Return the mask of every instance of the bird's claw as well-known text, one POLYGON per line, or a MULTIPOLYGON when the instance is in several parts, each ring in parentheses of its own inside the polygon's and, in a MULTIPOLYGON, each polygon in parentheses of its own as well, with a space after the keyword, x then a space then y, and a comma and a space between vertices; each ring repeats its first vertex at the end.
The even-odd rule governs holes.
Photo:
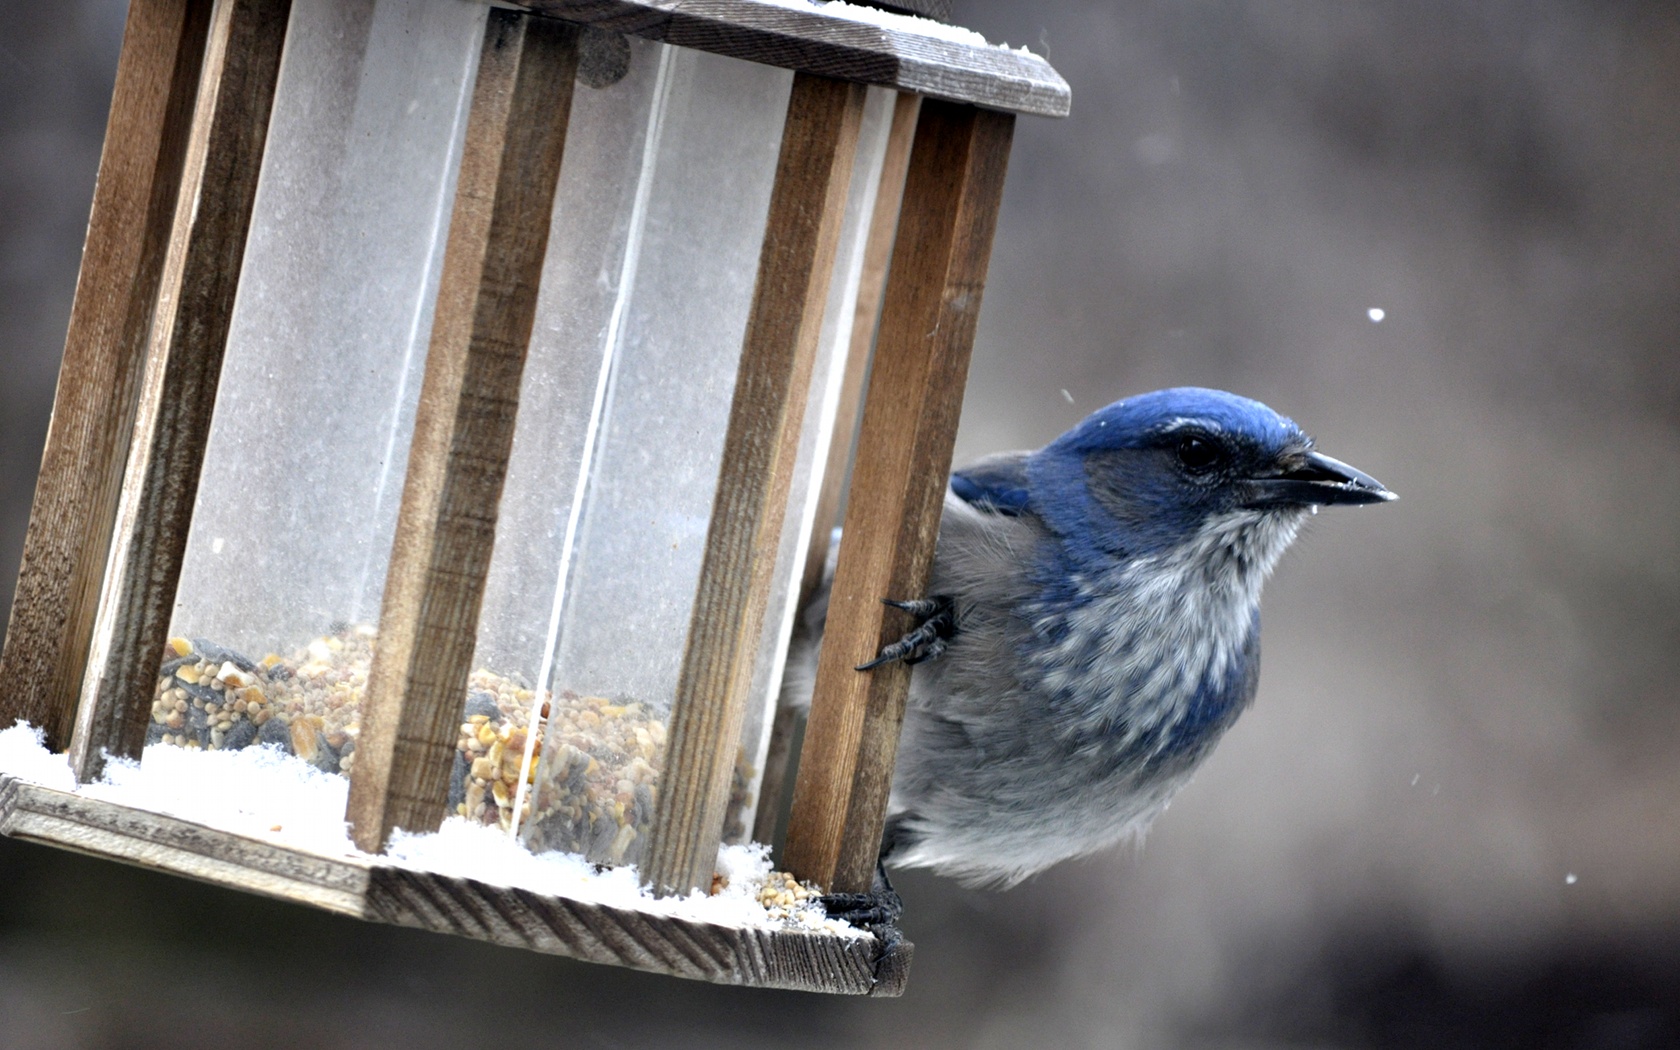
POLYGON ((844 920, 854 926, 865 928, 876 935, 890 949, 901 941, 898 924, 903 912, 903 902, 887 875, 883 863, 878 859, 870 892, 861 893, 834 893, 822 895, 818 899, 828 917, 844 920))
POLYGON ((943 655, 950 640, 956 634, 956 617, 953 600, 947 596, 935 596, 930 598, 909 600, 882 599, 883 603, 910 613, 918 622, 917 626, 897 640, 883 647, 874 659, 856 667, 857 671, 866 671, 890 662, 903 661, 908 667, 943 655))
POLYGON ((951 599, 944 596, 936 596, 932 598, 901 600, 887 598, 882 600, 883 604, 908 612, 913 616, 921 620, 927 620, 943 612, 949 612, 951 608, 951 599))
POLYGON ((883 891, 878 890, 866 893, 838 893, 822 895, 818 898, 828 917, 843 920, 855 926, 871 928, 880 928, 896 926, 903 913, 902 900, 896 892, 889 887, 883 891))

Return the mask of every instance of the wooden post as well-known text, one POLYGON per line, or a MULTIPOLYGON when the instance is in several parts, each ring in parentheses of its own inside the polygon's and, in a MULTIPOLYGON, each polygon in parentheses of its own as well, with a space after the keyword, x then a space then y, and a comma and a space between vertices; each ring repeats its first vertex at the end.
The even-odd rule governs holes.
POLYGON ((755 659, 758 652, 818 340, 847 196, 865 95, 863 85, 797 73, 791 93, 754 294, 732 405, 697 593, 671 716, 665 770, 659 786, 653 830, 641 867, 643 881, 658 890, 680 892, 710 887, 755 659))
POLYGON ((901 93, 896 97, 876 202, 867 239, 841 391, 835 417, 835 436, 829 446, 812 534, 801 576, 799 602, 802 607, 821 583, 833 526, 837 524, 857 428, 858 416, 875 341, 898 224, 914 134, 921 105, 921 96, 901 93))
MULTIPOLYGON (((846 359, 828 453, 823 470, 812 532, 805 556, 796 607, 803 611, 821 583, 833 527, 836 523, 857 427, 859 409, 875 339, 921 96, 900 92, 896 98, 865 248, 846 359)), ((790 705, 777 706, 761 779, 752 840, 763 843, 774 843, 786 784, 797 711, 790 705)))
POLYGON ((881 605, 882 597, 922 597, 929 578, 954 438, 1013 130, 1014 116, 931 99, 923 102, 907 178, 898 234, 860 434, 836 575, 832 585, 816 686, 804 740, 784 858, 791 872, 839 893, 869 890, 883 825, 911 669, 897 662, 863 674, 853 669, 907 629, 904 616, 881 605))
POLYGON ((69 758, 79 779, 95 778, 103 767, 103 753, 139 757, 173 606, 238 282, 290 9, 290 0, 216 0, 155 311, 107 572, 83 683, 84 701, 77 715, 69 758))
POLYGON ((347 810, 355 844, 369 852, 382 851, 392 830, 435 831, 445 814, 447 783, 475 645, 478 619, 491 552, 566 134, 577 59, 577 28, 567 23, 497 9, 490 13, 472 102, 431 338, 362 720, 347 810))
POLYGON ((129 11, 59 380, 0 666, 0 726, 21 718, 45 730, 47 747, 58 752, 68 747, 112 535, 135 412, 135 398, 176 202, 211 10, 211 0, 134 0, 129 11))

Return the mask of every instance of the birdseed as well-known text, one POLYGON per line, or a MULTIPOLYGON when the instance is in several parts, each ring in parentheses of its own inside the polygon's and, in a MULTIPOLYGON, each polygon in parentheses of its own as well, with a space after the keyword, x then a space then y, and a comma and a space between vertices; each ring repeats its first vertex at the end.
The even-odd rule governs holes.
MULTIPOLYGON (((653 821, 668 727, 643 703, 561 691, 557 698, 545 692, 530 766, 524 764, 534 692, 523 681, 482 668, 471 672, 450 779, 448 810, 477 823, 511 828, 522 768, 528 785, 519 822, 530 850, 580 853, 596 863, 616 865, 639 861, 653 821), (558 749, 548 763, 539 762, 545 744, 558 749)), ((147 742, 204 750, 235 750, 258 743, 277 747, 327 772, 348 775, 354 767, 360 710, 371 664, 375 630, 370 625, 342 626, 286 656, 270 652, 258 661, 204 639, 170 638, 159 673, 147 742)), ((738 751, 726 824, 728 841, 741 841, 756 771, 738 751)))

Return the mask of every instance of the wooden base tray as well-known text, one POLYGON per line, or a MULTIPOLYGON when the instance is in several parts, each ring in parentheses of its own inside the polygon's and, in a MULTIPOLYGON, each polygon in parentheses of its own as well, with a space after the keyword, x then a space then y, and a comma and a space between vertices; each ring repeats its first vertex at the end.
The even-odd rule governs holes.
POLYGON ((510 946, 715 983, 830 993, 892 997, 903 993, 913 949, 902 938, 890 947, 874 936, 848 937, 817 931, 733 926, 649 913, 382 864, 375 859, 337 857, 279 845, 103 800, 91 799, 0 774, 0 833, 368 920, 418 928, 510 946))

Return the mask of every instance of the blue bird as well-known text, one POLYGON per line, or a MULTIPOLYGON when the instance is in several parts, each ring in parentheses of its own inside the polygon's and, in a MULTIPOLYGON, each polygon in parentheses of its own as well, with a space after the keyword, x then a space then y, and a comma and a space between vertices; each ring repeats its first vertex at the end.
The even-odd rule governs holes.
MULTIPOLYGON (((1298 425, 1256 401, 1215 390, 1177 387, 1109 404, 1039 451, 993 455, 951 475, 927 600, 901 603, 923 622, 860 671, 897 658, 914 664, 882 851, 885 865, 931 868, 971 884, 1011 885, 1057 862, 1136 837, 1158 816, 1255 696, 1259 673, 1261 584, 1318 506, 1373 504, 1395 496, 1375 479, 1319 452, 1298 425)), ((814 632, 827 604, 824 596, 806 616, 814 632)))

